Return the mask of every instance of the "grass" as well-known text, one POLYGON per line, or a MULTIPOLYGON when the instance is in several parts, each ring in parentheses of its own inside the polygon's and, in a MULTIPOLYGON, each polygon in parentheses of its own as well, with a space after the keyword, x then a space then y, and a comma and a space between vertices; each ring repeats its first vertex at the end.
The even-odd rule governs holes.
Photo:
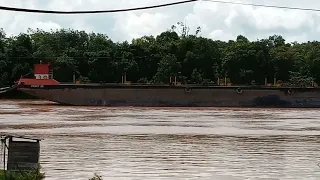
MULTIPOLYGON (((40 170, 41 170, 41 166, 39 165, 38 164, 35 168, 30 171, 22 171, 24 172, 16 171, 12 172, 8 171, 0 170, 0 180, 44 180, 45 178, 45 173, 41 173, 40 170)), ((100 176, 95 173, 94 176, 88 180, 103 180, 101 176, 100 176)))
POLYGON ((30 171, 3 171, 5 170, 0 171, 0 180, 43 180, 45 178, 45 174, 40 172, 41 166, 39 165, 30 171))

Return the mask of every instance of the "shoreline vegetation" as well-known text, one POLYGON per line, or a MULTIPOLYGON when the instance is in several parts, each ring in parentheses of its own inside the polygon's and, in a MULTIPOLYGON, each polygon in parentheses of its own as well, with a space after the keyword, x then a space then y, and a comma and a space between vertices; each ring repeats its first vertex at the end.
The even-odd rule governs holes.
MULTIPOLYGON (((16 171, 12 172, 8 171, 0 170, 0 180, 44 180, 45 178, 45 173, 41 172, 42 167, 38 164, 36 167, 29 171, 16 171)), ((93 177, 87 180, 103 180, 102 177, 95 173, 94 173, 93 177)))
MULTIPOLYGON (((222 41, 201 37, 201 30, 199 26, 195 32, 190 32, 190 28, 180 22, 156 36, 145 36, 128 41, 120 42, 113 42, 106 34, 90 33, 69 29, 65 29, 47 32, 40 29, 29 29, 27 33, 22 33, 15 36, 7 36, 4 30, 0 30, 0 87, 10 86, 22 76, 27 77, 32 77, 34 63, 51 63, 55 80, 62 82, 76 82, 86 83, 90 82, 97 83, 120 83, 124 73, 128 82, 137 83, 170 83, 170 77, 175 77, 181 84, 199 84, 212 83, 219 84, 227 80, 227 84, 238 85, 266 85, 266 79, 268 84, 273 85, 293 84, 295 85, 320 83, 320 43, 316 41, 300 43, 295 42, 291 43, 286 42, 282 36, 274 35, 267 38, 254 41, 249 41, 245 36, 240 35, 234 40, 222 41)), ((24 95, 15 92, 7 96, 14 98, 24 95)))
POLYGON ((20 170, 15 171, 11 171, 1 170, 0 173, 0 180, 41 180, 45 179, 45 173, 40 172, 42 167, 39 164, 31 170, 29 171, 18 171, 20 170))
MULTIPOLYGON (((41 173, 41 172, 37 170, 34 170, 30 172, 14 172, 4 171, 0 171, 0 180, 44 180, 45 178, 45 173, 41 173)), ((93 177, 87 180, 103 180, 102 177, 95 173, 93 177)))

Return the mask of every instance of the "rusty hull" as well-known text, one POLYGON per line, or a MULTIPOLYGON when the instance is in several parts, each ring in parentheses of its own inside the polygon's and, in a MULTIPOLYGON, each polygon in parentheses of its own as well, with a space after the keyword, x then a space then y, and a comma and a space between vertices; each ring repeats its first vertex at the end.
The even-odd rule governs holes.
POLYGON ((114 85, 107 86, 99 85, 69 85, 47 86, 29 86, 19 87, 18 89, 26 93, 51 101, 66 105, 91 106, 153 106, 176 107, 285 107, 320 108, 320 89, 316 88, 294 88, 244 87, 223 87, 219 86, 211 87, 161 86, 136 86, 114 85))

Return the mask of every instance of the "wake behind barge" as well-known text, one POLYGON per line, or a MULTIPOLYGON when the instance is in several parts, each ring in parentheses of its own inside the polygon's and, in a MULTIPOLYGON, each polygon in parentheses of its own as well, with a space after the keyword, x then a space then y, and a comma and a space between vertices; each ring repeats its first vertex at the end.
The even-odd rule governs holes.
POLYGON ((138 85, 116 84, 62 84, 52 78, 48 64, 35 64, 34 78, 21 78, 17 83, 17 89, 31 95, 47 100, 66 105, 91 106, 146 106, 185 107, 269 107, 288 108, 292 107, 299 108, 320 108, 320 88, 312 87, 274 87, 226 86, 210 86, 188 85, 138 85))

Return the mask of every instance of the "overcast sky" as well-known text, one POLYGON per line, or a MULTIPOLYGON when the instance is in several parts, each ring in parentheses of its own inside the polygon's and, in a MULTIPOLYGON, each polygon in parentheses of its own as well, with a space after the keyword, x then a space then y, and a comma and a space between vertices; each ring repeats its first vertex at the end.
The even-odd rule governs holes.
MULTIPOLYGON (((235 5, 221 4, 209 2, 197 2, 188 4, 149 10, 121 13, 97 14, 73 15, 64 15, 36 14, 16 12, 0 11, 0 28, 4 29, 8 35, 24 32, 29 28, 39 28, 45 30, 64 28, 69 28, 81 30, 98 32, 107 34, 112 40, 117 41, 130 40, 145 35, 156 35, 168 29, 174 24, 179 21, 186 22, 191 29, 191 33, 195 32, 197 25, 202 28, 202 36, 215 39, 224 40, 235 39, 237 35, 241 34, 247 37, 251 40, 266 38, 271 35, 276 34, 284 36, 288 42, 299 41, 320 40, 320 12, 289 10, 235 5)), ((66 11, 77 10, 101 10, 127 8, 173 2, 179 0, 0 0, 0 5, 5 6, 54 10, 62 10, 66 11)), ((302 7, 305 8, 320 8, 320 0, 315 0, 228 0, 235 2, 245 2, 261 4, 302 7)))

